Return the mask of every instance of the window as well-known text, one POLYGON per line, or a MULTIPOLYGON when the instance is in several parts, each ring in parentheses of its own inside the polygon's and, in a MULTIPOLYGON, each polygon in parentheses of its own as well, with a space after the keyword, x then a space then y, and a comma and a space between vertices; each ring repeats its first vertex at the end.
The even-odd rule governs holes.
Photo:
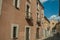
POLYGON ((39 2, 37 0, 37 9, 39 12, 39 2))
POLYGON ((13 4, 18 10, 20 6, 20 0, 13 0, 13 4))
POLYGON ((37 4, 37 9, 39 12, 39 4, 37 4))
POLYGON ((38 5, 38 10, 39 8, 39 3, 38 5))
POLYGON ((36 38, 39 39, 39 28, 37 28, 36 31, 36 38))
POLYGON ((32 1, 30 0, 26 0, 30 3, 32 1))
POLYGON ((36 5, 37 9, 38 11, 38 1, 36 5))
POLYGON ((17 27, 13 27, 13 38, 16 38, 16 31, 17 27))
POLYGON ((53 23, 52 23, 53 25, 55 24, 53 23))
POLYGON ((18 25, 13 24, 11 30, 11 38, 16 39, 18 38, 18 25))
POLYGON ((29 39, 30 30, 29 27, 26 27, 26 40, 30 40, 29 39))
POLYGON ((29 16, 29 9, 30 9, 28 5, 27 6, 27 13, 26 14, 28 18, 29 16))
POLYGON ((47 30, 45 30, 45 37, 47 37, 48 33, 47 35, 47 30))
POLYGON ((2 4, 2 0, 0 0, 0 16, 1 14, 2 4))
POLYGON ((43 29, 43 35, 45 38, 45 29, 43 29))
POLYGON ((40 20, 40 16, 38 12, 37 14, 37 22, 41 21, 40 20))
POLYGON ((40 15, 44 16, 44 10, 40 11, 43 13, 40 15))
POLYGON ((39 13, 37 13, 37 20, 39 17, 39 13))
POLYGON ((27 7, 26 10, 26 18, 29 18, 30 20, 31 16, 30 7, 29 5, 25 6, 27 7))
POLYGON ((31 11, 30 10, 30 8, 28 4, 27 6, 27 12, 31 11))
POLYGON ((56 34, 56 26, 52 28, 53 35, 54 34, 56 34))

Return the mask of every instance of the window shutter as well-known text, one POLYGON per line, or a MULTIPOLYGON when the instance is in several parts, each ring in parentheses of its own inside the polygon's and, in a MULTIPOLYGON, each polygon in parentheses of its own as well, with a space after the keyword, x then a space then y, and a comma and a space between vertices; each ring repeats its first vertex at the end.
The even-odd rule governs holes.
POLYGON ((13 6, 15 6, 15 0, 13 0, 13 6))
POLYGON ((30 8, 29 9, 29 17, 31 17, 30 8))
POLYGON ((25 40, 30 40, 30 29, 31 31, 30 26, 26 26, 25 29, 25 40))
POLYGON ((18 37, 19 26, 17 25, 16 35, 17 39, 18 37))
POLYGON ((38 20, 40 17, 39 12, 38 14, 38 20))
POLYGON ((30 13, 30 9, 29 7, 29 11, 30 13))
POLYGON ((15 38, 14 37, 18 38, 18 36, 19 26, 16 24, 12 24, 11 29, 11 38, 15 38))
POLYGON ((2 0, 0 0, 0 16, 1 14, 2 4, 2 0))
POLYGON ((43 28, 43 34, 45 38, 45 30, 43 28))
POLYGON ((20 0, 18 0, 17 3, 17 8, 21 7, 20 6, 20 0))
POLYGON ((39 28, 37 28, 36 31, 36 38, 39 39, 39 28))
POLYGON ((41 14, 37 13, 37 21, 40 21, 40 15, 41 14))
POLYGON ((38 10, 39 8, 39 3, 38 5, 38 10))

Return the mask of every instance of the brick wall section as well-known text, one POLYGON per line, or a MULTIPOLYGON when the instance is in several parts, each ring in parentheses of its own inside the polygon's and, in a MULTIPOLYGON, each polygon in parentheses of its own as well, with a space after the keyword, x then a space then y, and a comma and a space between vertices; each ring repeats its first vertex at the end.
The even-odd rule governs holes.
MULTIPOLYGON (((25 40, 25 26, 27 26, 28 25, 29 26, 29 24, 28 24, 27 20, 25 19, 25 14, 26 12, 25 12, 25 7, 27 0, 24 0, 25 1, 21 0, 21 2, 20 2, 20 7, 19 10, 15 8, 13 5, 13 0, 3 0, 3 3, 2 3, 2 15, 0 16, 0 40, 13 40, 11 39, 11 24, 18 24, 19 25, 18 39, 17 40, 25 40)), ((36 40, 36 12, 37 10, 36 10, 36 0, 31 0, 31 13, 32 13, 32 17, 33 17, 32 23, 33 22, 33 26, 30 25, 31 28, 31 32, 30 32, 30 40, 36 40)), ((40 7, 42 7, 41 5, 40 7)), ((40 9, 41 10, 41 9, 40 9)), ((41 12, 41 11, 40 12, 41 12)))

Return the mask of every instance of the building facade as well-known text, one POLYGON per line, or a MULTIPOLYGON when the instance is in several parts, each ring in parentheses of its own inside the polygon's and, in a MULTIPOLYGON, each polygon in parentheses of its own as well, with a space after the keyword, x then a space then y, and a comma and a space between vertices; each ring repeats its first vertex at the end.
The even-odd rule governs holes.
POLYGON ((43 37, 42 30, 41 20, 43 16, 40 15, 44 15, 44 11, 43 13, 44 9, 42 5, 39 0, 23 0, 25 1, 21 0, 0 0, 0 40, 37 40, 42 38, 43 37))
POLYGON ((50 21, 50 36, 53 36, 54 35, 54 31, 53 28, 54 28, 57 22, 57 21, 53 19, 51 20, 50 21))
POLYGON ((50 29, 50 21, 46 18, 48 17, 44 16, 42 24, 43 26, 43 31, 44 39, 48 38, 50 33, 49 31, 50 29))
POLYGON ((55 26, 55 28, 56 32, 60 34, 60 22, 58 22, 55 26))

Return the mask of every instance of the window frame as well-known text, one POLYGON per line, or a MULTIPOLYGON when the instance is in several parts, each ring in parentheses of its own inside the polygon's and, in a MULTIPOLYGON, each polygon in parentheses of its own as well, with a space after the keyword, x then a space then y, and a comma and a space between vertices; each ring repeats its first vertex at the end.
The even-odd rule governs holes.
POLYGON ((11 38, 14 39, 13 34, 13 28, 16 27, 17 27, 16 32, 16 40, 18 38, 19 26, 18 24, 11 24, 11 38))
POLYGON ((36 19, 38 23, 40 20, 40 13, 38 12, 36 12, 36 17, 38 19, 36 19), (37 16, 37 14, 38 14, 38 15, 37 16))
POLYGON ((39 39, 40 38, 39 34, 40 36, 39 31, 39 27, 37 27, 36 30, 36 39, 39 39), (38 33, 37 34, 37 32, 38 32, 38 33))
POLYGON ((15 8, 19 9, 20 7, 20 0, 13 0, 13 6, 15 6, 15 8), (16 1, 17 1, 17 2, 16 3, 16 1))
POLYGON ((28 27, 29 29, 29 40, 30 40, 31 34, 31 30, 30 26, 26 26, 25 27, 25 31, 24 36, 25 34, 24 39, 25 40, 26 40, 26 28, 28 27))
POLYGON ((28 17, 29 16, 28 18, 30 19, 32 17, 31 8, 30 4, 27 2, 26 1, 25 10, 25 18, 27 18, 27 4, 29 7, 28 17))

